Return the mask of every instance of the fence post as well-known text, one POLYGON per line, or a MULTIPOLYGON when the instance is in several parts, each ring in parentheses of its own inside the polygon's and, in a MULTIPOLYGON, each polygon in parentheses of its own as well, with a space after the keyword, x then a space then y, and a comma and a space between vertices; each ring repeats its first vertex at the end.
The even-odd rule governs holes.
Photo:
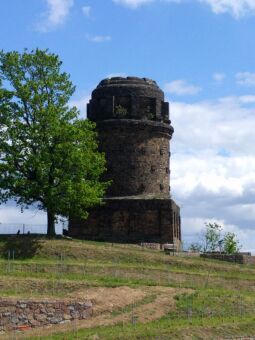
POLYGON ((11 252, 12 251, 8 250, 8 270, 9 274, 11 270, 10 267, 10 262, 11 252))

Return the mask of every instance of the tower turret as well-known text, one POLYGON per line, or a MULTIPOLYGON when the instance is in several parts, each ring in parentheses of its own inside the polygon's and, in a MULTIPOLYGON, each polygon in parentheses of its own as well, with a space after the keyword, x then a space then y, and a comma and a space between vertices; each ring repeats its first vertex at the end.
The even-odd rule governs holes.
POLYGON ((101 150, 105 152, 107 160, 108 171, 106 177, 114 182, 106 195, 112 197, 142 195, 159 195, 169 197, 169 141, 172 136, 173 130, 169 120, 169 107, 168 103, 164 101, 164 95, 157 85, 155 81, 145 78, 128 77, 128 78, 115 77, 110 79, 103 80, 92 93, 92 98, 88 106, 88 118, 96 122, 98 129, 101 150))
POLYGON ((163 92, 153 80, 147 78, 127 77, 115 77, 108 79, 102 80, 93 92, 87 107, 87 117, 97 123, 100 150, 105 153, 107 162, 107 172, 104 177, 113 181, 105 197, 105 206, 92 210, 87 221, 77 221, 70 219, 70 235, 82 235, 91 239, 113 239, 117 241, 127 241, 135 242, 140 241, 175 242, 180 241, 180 225, 179 208, 170 197, 170 142, 174 130, 169 119, 169 104, 165 101, 163 92))

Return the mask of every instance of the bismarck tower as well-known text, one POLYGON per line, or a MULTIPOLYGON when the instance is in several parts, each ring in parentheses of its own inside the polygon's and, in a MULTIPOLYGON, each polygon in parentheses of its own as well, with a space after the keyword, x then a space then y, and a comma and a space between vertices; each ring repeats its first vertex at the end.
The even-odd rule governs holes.
POLYGON ((126 77, 128 78, 116 77, 102 80, 92 94, 92 98, 88 105, 88 118, 97 124, 100 149, 106 154, 107 168, 106 178, 113 181, 104 200, 106 204, 90 211, 89 218, 85 221, 70 219, 69 234, 89 239, 122 242, 144 242, 175 243, 179 248, 181 239, 180 209, 170 197, 170 171, 169 167, 170 159, 170 140, 174 131, 169 118, 169 103, 164 101, 164 93, 157 85, 155 81, 146 78, 126 77))

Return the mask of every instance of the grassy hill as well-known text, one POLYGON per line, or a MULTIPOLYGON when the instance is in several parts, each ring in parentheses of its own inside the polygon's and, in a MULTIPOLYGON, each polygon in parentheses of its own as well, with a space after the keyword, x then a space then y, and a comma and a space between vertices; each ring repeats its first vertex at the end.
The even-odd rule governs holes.
POLYGON ((92 300, 94 307, 94 314, 91 319, 77 321, 48 328, 40 328, 15 336, 16 338, 43 339, 191 339, 219 339, 255 336, 255 267, 240 265, 181 255, 177 256, 169 256, 160 251, 144 249, 138 246, 60 239, 51 240, 20 236, 0 239, 0 296, 5 297, 62 299, 69 298, 76 300, 87 298, 92 300))

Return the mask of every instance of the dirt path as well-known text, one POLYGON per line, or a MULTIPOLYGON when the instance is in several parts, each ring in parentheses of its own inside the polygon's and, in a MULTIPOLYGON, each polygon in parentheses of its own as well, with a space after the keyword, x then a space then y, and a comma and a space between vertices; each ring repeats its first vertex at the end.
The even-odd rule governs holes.
MULTIPOLYGON (((65 332, 77 330, 83 328, 90 328, 100 326, 113 325, 121 322, 126 323, 137 322, 146 323, 160 318, 175 308, 175 301, 174 296, 187 292, 192 292, 192 289, 186 289, 163 287, 145 287, 133 288, 125 287, 108 288, 104 287, 93 288, 89 288, 85 291, 77 292, 73 298, 77 301, 87 299, 91 300, 93 304, 93 315, 92 319, 75 321, 65 324, 44 327, 27 331, 23 334, 17 334, 12 338, 19 339, 28 338, 32 336, 48 336, 58 332, 65 332)), ((7 336, 3 336, 2 339, 10 339, 10 334, 7 336)))

